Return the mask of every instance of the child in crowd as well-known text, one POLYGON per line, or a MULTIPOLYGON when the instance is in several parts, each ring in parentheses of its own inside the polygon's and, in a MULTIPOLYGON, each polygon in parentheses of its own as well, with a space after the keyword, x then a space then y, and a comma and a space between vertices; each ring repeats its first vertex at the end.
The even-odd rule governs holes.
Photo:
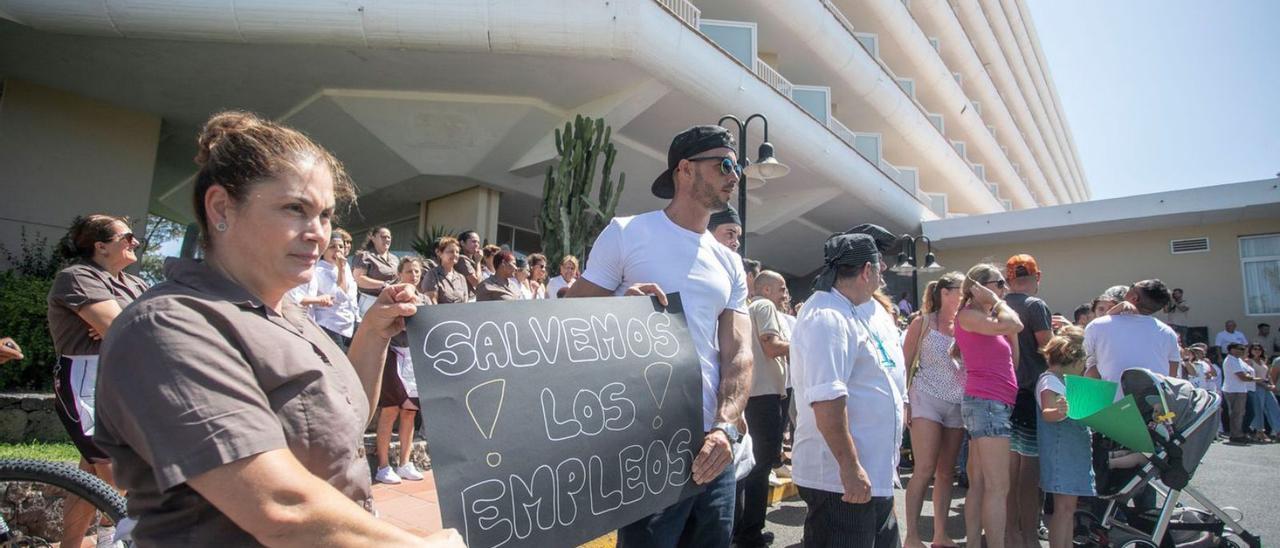
POLYGON ((1040 477, 1042 490, 1053 495, 1053 514, 1048 522, 1050 548, 1068 548, 1072 546, 1073 522, 1079 496, 1095 496, 1094 474, 1091 464, 1091 433, 1088 427, 1068 417, 1068 404, 1065 398, 1064 374, 1081 375, 1084 369, 1085 355, 1083 347, 1084 333, 1080 327, 1065 327, 1047 343, 1041 351, 1048 363, 1047 371, 1040 376, 1036 386, 1037 402, 1039 409, 1037 436, 1040 449, 1040 477))

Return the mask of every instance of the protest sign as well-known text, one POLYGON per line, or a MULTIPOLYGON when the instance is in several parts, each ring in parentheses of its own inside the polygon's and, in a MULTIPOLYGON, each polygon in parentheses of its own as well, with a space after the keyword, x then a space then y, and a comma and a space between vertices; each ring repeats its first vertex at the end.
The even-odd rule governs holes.
POLYGON ((1154 447, 1145 423, 1132 395, 1128 395, 1116 402, 1118 383, 1068 374, 1065 378, 1069 418, 1080 421, 1100 433, 1132 450, 1147 453, 1154 453, 1154 447))
POLYGON ((663 310, 648 296, 501 302, 423 306, 406 324, 444 526, 458 529, 469 547, 577 545, 657 511, 701 490, 691 480, 693 458, 702 445, 701 372, 677 295, 669 295, 670 307, 663 310))

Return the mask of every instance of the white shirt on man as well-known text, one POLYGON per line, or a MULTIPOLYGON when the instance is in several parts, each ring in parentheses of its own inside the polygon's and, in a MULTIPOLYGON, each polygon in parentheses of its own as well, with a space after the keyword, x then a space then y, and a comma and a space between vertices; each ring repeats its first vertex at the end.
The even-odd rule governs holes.
POLYGON ((886 354, 895 366, 889 370, 905 400, 907 400, 906 371, 903 344, 903 332, 897 328, 896 318, 879 302, 874 298, 858 306, 859 312, 866 318, 871 318, 868 322, 870 327, 883 343, 886 354))
POLYGON ((792 476, 797 485, 834 493, 843 493, 838 464, 817 426, 813 403, 846 397, 846 409, 850 431, 859 460, 871 483, 871 495, 877 497, 892 496, 903 430, 903 396, 892 373, 883 361, 875 335, 868 325, 869 318, 840 293, 832 290, 815 292, 801 309, 793 334, 790 353, 791 373, 797 410, 792 476))
POLYGON ((1146 369, 1161 375, 1169 375, 1170 362, 1181 363, 1181 355, 1176 333, 1167 325, 1152 316, 1136 314, 1102 316, 1086 326, 1084 345, 1089 366, 1096 367, 1101 379, 1119 383, 1121 375, 1125 370, 1137 368, 1146 369))
POLYGON ((1228 346, 1232 343, 1236 343, 1244 345, 1248 344, 1247 338, 1242 331, 1237 330, 1233 332, 1229 332, 1224 329, 1215 335, 1215 346, 1218 346, 1225 356, 1228 352, 1228 346))
POLYGON ((1252 376, 1256 374, 1254 368, 1241 359, 1234 356, 1228 355, 1224 360, 1223 367, 1224 371, 1223 376, 1222 392, 1227 393, 1242 393, 1255 391, 1256 387, 1256 383, 1251 381, 1246 381, 1239 378, 1237 373, 1244 373, 1252 376))
POLYGON ((677 225, 661 210, 628 217, 615 217, 596 239, 583 278, 620 296, 632 285, 638 283, 656 283, 667 294, 679 292, 686 320, 701 367, 704 430, 711 430, 717 410, 720 378, 719 344, 717 335, 719 316, 726 310, 747 314, 745 273, 740 256, 717 242, 710 232, 693 232, 677 225))
POLYGON ((298 303, 302 298, 329 295, 333 296, 333 306, 309 306, 310 314, 317 324, 324 328, 347 337, 352 337, 359 310, 357 286, 348 263, 344 260, 341 265, 344 271, 346 284, 344 288, 337 285, 338 273, 338 266, 321 259, 316 264, 310 281, 291 290, 288 295, 298 303))

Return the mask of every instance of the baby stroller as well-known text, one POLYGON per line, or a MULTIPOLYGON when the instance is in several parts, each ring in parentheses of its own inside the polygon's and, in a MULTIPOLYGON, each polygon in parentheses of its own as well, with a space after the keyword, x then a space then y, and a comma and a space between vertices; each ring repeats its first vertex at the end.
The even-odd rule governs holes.
POLYGON ((1122 374, 1120 388, 1125 395, 1133 395, 1139 412, 1145 422, 1155 449, 1153 454, 1132 453, 1110 460, 1112 468, 1136 466, 1133 476, 1111 493, 1103 493, 1103 482, 1099 477, 1101 512, 1096 514, 1083 510, 1076 513, 1075 544, 1085 546, 1114 546, 1123 548, 1242 547, 1260 548, 1260 538, 1240 526, 1243 516, 1233 517, 1188 484, 1217 433, 1220 398, 1216 393, 1194 388, 1189 382, 1156 374, 1144 369, 1131 369, 1122 374), (1158 507, 1141 511, 1125 511, 1126 519, 1120 519, 1122 509, 1145 489, 1152 489, 1164 499, 1158 507), (1192 508, 1178 504, 1183 495, 1191 496, 1203 509, 1192 508))

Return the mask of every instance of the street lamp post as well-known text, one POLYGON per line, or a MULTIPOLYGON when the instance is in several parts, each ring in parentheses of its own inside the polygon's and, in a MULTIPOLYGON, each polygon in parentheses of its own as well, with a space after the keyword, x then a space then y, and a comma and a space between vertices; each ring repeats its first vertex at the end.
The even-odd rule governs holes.
POLYGON ((723 127, 726 120, 732 121, 738 132, 738 163, 742 170, 744 180, 739 182, 738 205, 738 215, 743 225, 743 229, 739 253, 745 257, 747 248, 747 231, 746 192, 749 186, 753 189, 762 187, 766 180, 786 176, 790 170, 788 166, 777 161, 774 155, 773 147, 768 138, 768 119, 759 113, 749 116, 744 122, 732 115, 725 115, 717 123, 723 127), (747 158, 747 127, 757 118, 764 124, 763 133, 763 140, 758 150, 757 159, 754 163, 747 158))
POLYGON ((895 273, 901 275, 911 274, 912 280, 913 303, 918 311, 920 307, 918 288, 918 273, 922 271, 930 273, 941 271, 944 267, 937 262, 936 257, 932 250, 932 242, 927 236, 912 236, 904 233, 899 239, 902 244, 902 248, 898 255, 897 262, 890 270, 895 273), (923 266, 917 266, 917 243, 923 240, 927 244, 927 250, 923 266))

